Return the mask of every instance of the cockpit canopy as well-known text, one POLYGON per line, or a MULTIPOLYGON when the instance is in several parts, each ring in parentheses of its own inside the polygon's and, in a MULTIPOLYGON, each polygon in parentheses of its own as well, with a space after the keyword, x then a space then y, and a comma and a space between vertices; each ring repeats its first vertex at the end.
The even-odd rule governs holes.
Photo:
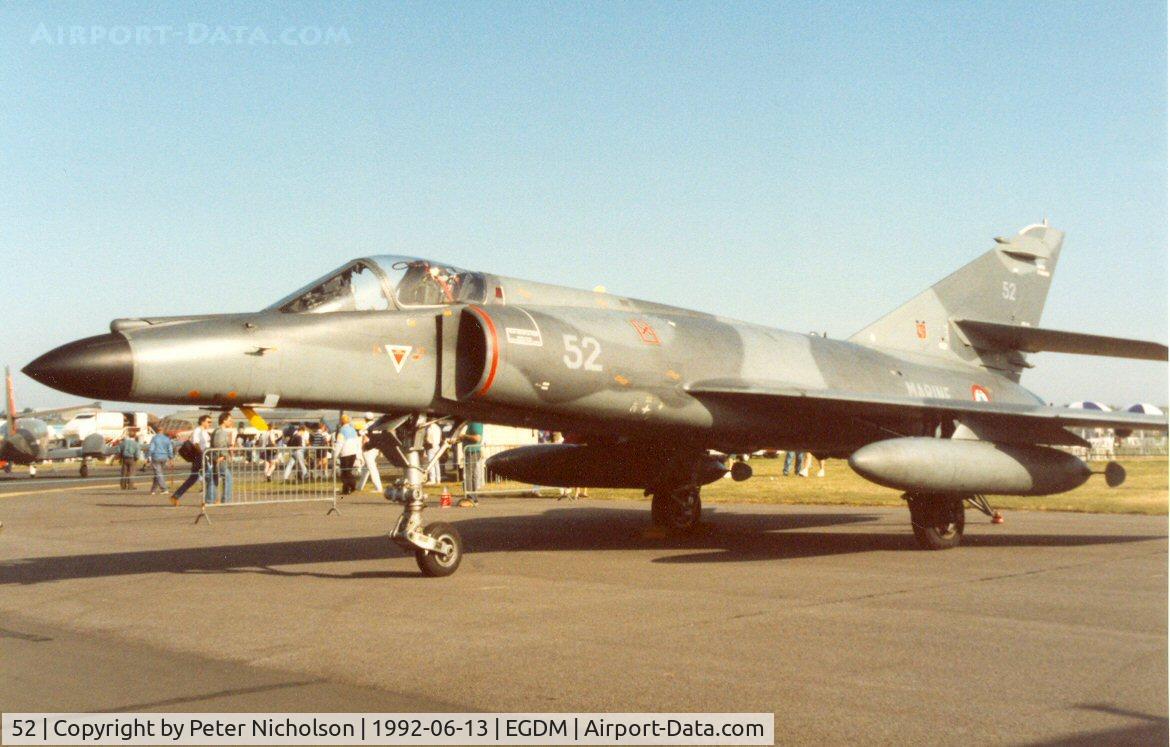
POLYGON ((384 255, 352 261, 273 304, 266 310, 278 310, 285 313, 319 313, 416 308, 483 302, 486 296, 486 282, 482 273, 470 272, 444 263, 416 258, 384 255))

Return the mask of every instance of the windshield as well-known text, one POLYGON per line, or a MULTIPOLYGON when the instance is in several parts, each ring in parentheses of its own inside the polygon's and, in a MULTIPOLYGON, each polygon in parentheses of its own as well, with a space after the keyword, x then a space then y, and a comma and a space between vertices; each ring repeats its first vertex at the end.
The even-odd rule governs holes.
POLYGON ((277 302, 271 307, 286 313, 321 313, 349 311, 387 310, 390 304, 380 273, 373 266, 358 260, 277 302))
POLYGON ((482 274, 471 272, 439 262, 421 259, 397 257, 377 257, 376 260, 395 286, 395 296, 399 307, 436 306, 463 303, 481 303, 485 296, 485 282, 482 274))

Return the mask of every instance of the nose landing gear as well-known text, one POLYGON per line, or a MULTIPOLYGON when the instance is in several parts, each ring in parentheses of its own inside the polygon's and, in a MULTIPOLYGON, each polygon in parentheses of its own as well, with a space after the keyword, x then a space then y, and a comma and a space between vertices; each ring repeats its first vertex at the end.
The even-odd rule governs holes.
MULTIPOLYGON (((425 450, 425 430, 428 423, 423 415, 410 415, 387 424, 386 431, 405 466, 402 484, 388 489, 387 496, 401 501, 405 507, 389 537, 407 552, 413 552, 418 568, 427 577, 444 577, 453 574, 459 567, 463 553, 463 543, 458 531, 447 522, 437 522, 423 526, 422 515, 425 505, 423 486, 426 469, 422 464, 422 455, 425 450), (405 438, 401 440, 395 431, 405 431, 405 438)), ((432 459, 439 459, 447 447, 443 447, 432 459)))

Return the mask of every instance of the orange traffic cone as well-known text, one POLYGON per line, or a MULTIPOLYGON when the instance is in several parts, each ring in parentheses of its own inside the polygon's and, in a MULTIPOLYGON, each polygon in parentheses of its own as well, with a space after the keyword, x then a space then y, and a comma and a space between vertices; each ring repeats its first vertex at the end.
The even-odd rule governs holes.
POLYGON ((445 484, 441 491, 439 504, 441 508, 450 508, 452 505, 452 497, 449 489, 445 484))

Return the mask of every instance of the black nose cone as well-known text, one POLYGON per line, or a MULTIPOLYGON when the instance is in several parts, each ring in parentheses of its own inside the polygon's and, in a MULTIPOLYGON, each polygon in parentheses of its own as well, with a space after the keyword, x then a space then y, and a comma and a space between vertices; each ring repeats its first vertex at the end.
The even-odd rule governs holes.
POLYGON ((129 342, 120 334, 104 334, 71 342, 46 353, 23 368, 23 372, 40 383, 71 394, 109 400, 126 400, 130 397, 133 375, 133 359, 129 342))

